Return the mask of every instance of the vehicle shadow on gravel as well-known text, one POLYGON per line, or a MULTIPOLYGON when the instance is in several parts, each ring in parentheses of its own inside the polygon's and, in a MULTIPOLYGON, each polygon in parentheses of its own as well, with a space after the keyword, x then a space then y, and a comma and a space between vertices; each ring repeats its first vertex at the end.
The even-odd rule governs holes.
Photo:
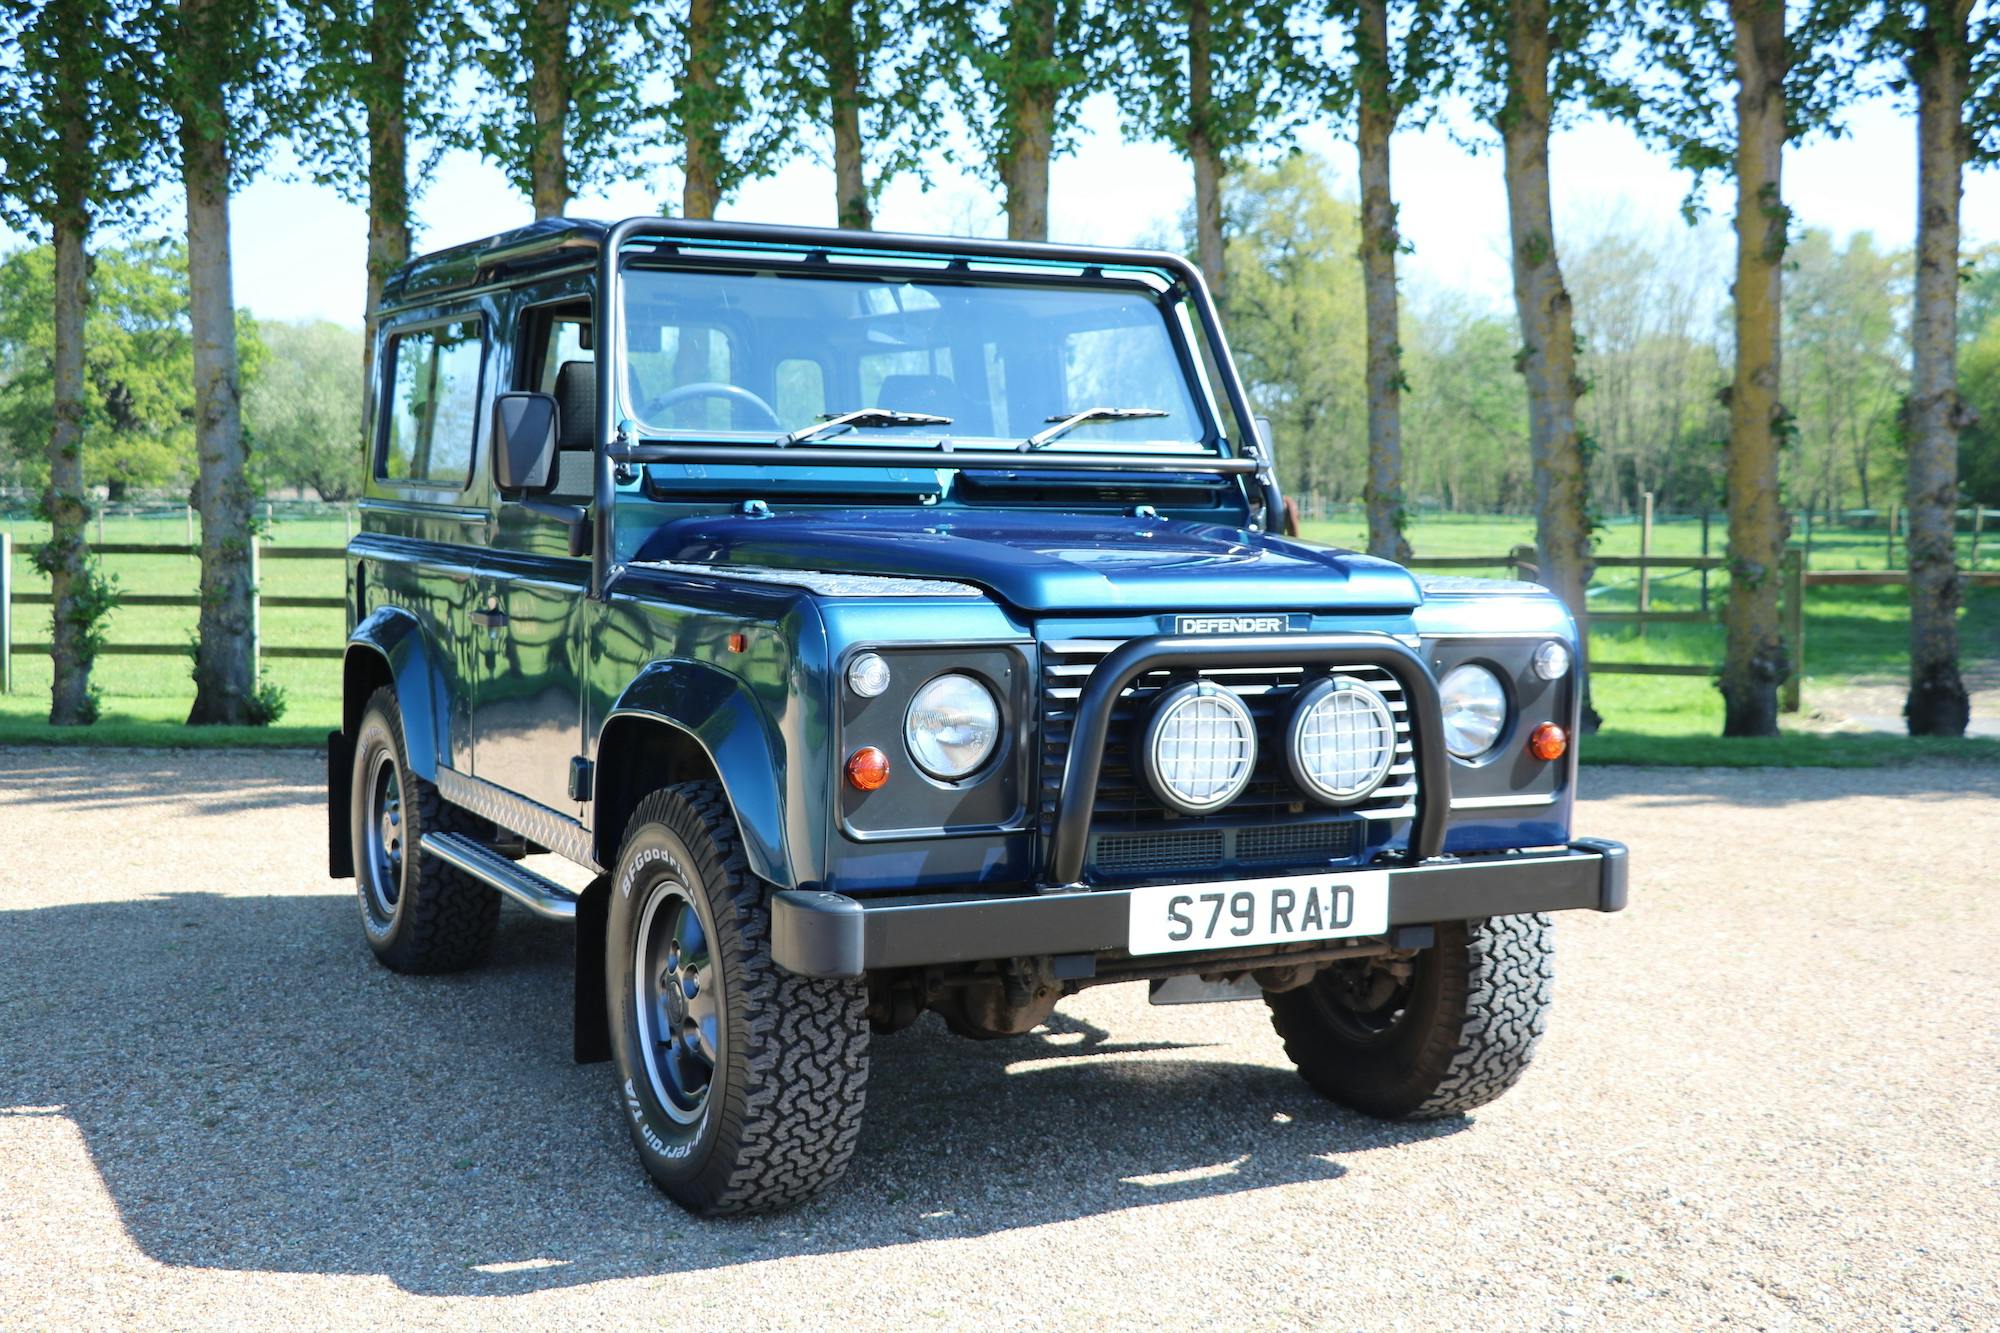
POLYGON ((145 899, 0 913, 0 1117, 62 1117, 74 1123, 133 1243, 151 1259, 175 1266, 384 1276, 418 1294, 496 1294, 998 1232, 1162 1203, 1340 1178, 1349 1155, 1455 1133, 1464 1121, 1392 1127, 1320 1103, 1289 1070, 1233 1061, 1228 1047, 1129 1041, 1059 1015, 1046 1031, 1013 1042, 967 1043, 932 1020, 876 1043, 866 1128, 848 1178, 827 1197, 776 1217, 703 1222, 681 1213, 642 1176, 614 1102, 610 1066, 570 1063, 569 932, 509 910, 492 964, 466 976, 422 979, 389 975, 366 953, 346 894, 245 897, 176 892, 145 899))

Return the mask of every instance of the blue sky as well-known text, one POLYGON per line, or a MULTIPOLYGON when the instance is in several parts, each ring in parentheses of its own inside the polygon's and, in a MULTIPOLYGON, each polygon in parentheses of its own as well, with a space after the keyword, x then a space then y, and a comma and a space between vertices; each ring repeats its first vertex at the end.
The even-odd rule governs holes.
MULTIPOLYGON (((366 215, 328 189, 286 174, 287 155, 280 151, 271 171, 239 193, 233 207, 236 300, 264 319, 324 318, 359 326, 362 303, 366 215)), ((1503 186, 1498 154, 1465 148, 1466 123, 1446 119, 1396 136, 1394 169, 1403 230, 1415 248, 1403 271, 1417 293, 1448 291, 1497 308, 1509 302, 1503 186)), ((1078 149, 1052 169, 1051 232, 1054 239, 1103 244, 1159 242, 1173 235, 1192 193, 1187 165, 1164 145, 1126 142, 1108 96, 1087 103, 1078 149)), ((1899 103, 1876 98, 1853 109, 1846 138, 1806 143, 1786 153, 1785 191, 1799 223, 1845 235, 1869 230, 1888 248, 1908 245, 1914 232, 1914 120, 1899 103)), ((1586 120, 1558 134, 1551 155, 1560 236, 1579 236, 1613 220, 1653 230, 1675 225, 1688 180, 1623 126, 1586 120)), ((418 203, 419 251, 454 244, 528 222, 532 211, 493 166, 461 153, 443 161, 418 203)), ((927 193, 909 179, 892 185, 877 212, 877 226, 897 231, 1003 234, 998 194, 971 173, 940 163, 927 193)), ((742 220, 831 226, 834 214, 831 167, 808 156, 745 188, 721 212, 742 220)), ((608 217, 654 212, 679 189, 672 172, 581 198, 571 206, 574 215, 608 217)), ((2000 170, 1968 174, 1963 213, 1967 244, 2000 239, 2000 170)), ((1353 193, 1353 149, 1324 131, 1307 130, 1301 143, 1328 159, 1346 192, 1353 193)), ((162 218, 177 219, 179 200, 162 198, 162 218)), ((1727 245, 1721 228, 1710 226, 1704 243, 1727 245)), ((1729 200, 1719 187, 1709 198, 1725 214, 1729 200)), ((1726 262, 1709 267, 1726 282, 1726 262)))

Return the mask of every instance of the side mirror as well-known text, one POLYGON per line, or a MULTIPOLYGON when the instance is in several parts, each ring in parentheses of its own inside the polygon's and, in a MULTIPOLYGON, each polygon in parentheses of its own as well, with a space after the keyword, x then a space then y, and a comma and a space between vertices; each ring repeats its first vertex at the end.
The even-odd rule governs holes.
POLYGON ((1260 447, 1266 462, 1275 462, 1274 440, 1272 424, 1268 417, 1259 415, 1253 418, 1255 428, 1260 447))
POLYGON ((533 392, 511 392, 497 395, 494 402, 493 471, 495 484, 503 491, 536 494, 546 492, 551 486, 557 438, 557 404, 554 396, 533 392))

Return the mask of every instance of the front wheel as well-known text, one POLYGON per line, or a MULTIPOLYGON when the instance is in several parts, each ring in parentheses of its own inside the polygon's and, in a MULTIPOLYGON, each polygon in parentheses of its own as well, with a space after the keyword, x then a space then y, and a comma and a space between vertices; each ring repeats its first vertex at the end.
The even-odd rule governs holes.
POLYGON ((606 935, 607 1002, 621 1106, 644 1166, 664 1193, 701 1215, 756 1211, 794 1204, 823 1190, 843 1174, 859 1134, 868 1067, 866 988, 863 982, 798 978, 770 960, 767 888, 750 873, 725 796, 715 783, 686 783, 654 793, 641 802, 628 827, 614 874, 606 935))
POLYGON ((1326 967, 1305 987, 1266 996, 1275 1027, 1301 1076, 1324 1097, 1389 1120, 1436 1118, 1465 1112, 1490 1102, 1512 1087, 1528 1066, 1543 1032, 1553 977, 1552 923, 1544 914, 1438 924, 1435 945, 1412 958, 1355 960, 1326 967))

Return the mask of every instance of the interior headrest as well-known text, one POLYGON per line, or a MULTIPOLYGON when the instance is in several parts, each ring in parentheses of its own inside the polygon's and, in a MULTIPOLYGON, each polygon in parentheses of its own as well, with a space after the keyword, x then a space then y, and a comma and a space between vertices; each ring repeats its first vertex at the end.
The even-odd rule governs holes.
POLYGON ((559 450, 587 449, 592 448, 596 413, 596 370, 593 361, 570 361, 562 364, 555 379, 554 394, 558 410, 557 446, 559 450))
POLYGON ((956 384, 945 376, 930 374, 892 374, 883 379, 876 395, 874 406, 900 411, 919 412, 955 418, 960 415, 960 397, 956 384))

